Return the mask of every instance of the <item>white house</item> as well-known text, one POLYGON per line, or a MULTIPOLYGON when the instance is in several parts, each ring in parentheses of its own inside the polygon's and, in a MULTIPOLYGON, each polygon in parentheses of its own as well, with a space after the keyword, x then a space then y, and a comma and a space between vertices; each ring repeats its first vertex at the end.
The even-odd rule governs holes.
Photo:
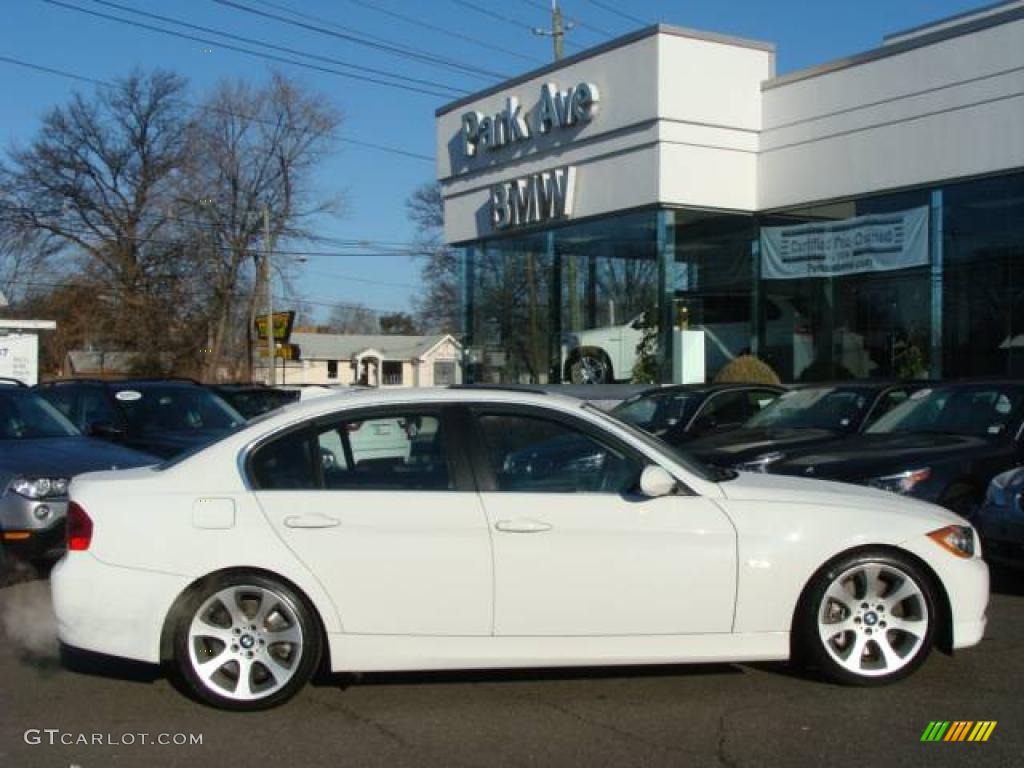
POLYGON ((278 369, 277 383, 332 385, 360 384, 389 387, 443 386, 462 382, 461 359, 462 347, 453 336, 445 334, 421 336, 395 335, 357 335, 296 332, 292 334, 290 342, 298 348, 298 359, 278 369))

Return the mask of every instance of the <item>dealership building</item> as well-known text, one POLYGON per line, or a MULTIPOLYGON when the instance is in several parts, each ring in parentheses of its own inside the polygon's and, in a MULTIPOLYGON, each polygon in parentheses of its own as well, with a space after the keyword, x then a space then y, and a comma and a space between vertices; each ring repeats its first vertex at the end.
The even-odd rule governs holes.
POLYGON ((874 50, 777 77, 773 44, 660 25, 638 31, 448 105, 437 112, 437 172, 443 189, 446 240, 460 252, 466 381, 501 383, 631 378, 635 371, 662 381, 708 380, 729 360, 748 351, 767 361, 785 381, 862 377, 937 377, 1024 376, 1024 3, 1017 0, 890 35, 874 50))

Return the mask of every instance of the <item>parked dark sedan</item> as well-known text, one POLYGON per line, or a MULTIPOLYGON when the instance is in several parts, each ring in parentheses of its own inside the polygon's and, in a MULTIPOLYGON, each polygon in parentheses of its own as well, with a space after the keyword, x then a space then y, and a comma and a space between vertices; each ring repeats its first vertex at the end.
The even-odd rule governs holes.
POLYGON ((677 446, 704 436, 726 432, 739 427, 774 401, 787 390, 781 386, 748 384, 700 384, 657 387, 630 397, 610 411, 613 416, 657 436, 672 445, 677 446))
POLYGON ((52 406, 28 388, 6 383, 0 386, 0 551, 0 580, 4 579, 3 564, 10 565, 11 560, 34 562, 54 558, 63 548, 65 517, 70 479, 84 472, 141 466, 156 463, 158 458, 84 436, 52 406))
POLYGON ((245 419, 233 408, 213 391, 193 382, 178 380, 155 379, 114 381, 74 380, 52 382, 40 385, 37 391, 87 434, 116 442, 167 459, 210 443, 246 423, 245 419))
POLYGON ((865 433, 815 448, 795 451, 779 448, 785 455, 767 465, 768 472, 863 484, 937 503, 969 519, 974 517, 994 476, 1024 462, 1024 381, 979 381, 947 384, 917 391, 907 401, 876 421, 865 433))
POLYGON ((226 401, 246 419, 251 419, 299 400, 300 393, 296 390, 285 390, 257 384, 225 384, 211 387, 218 395, 226 401))
POLYGON ((991 564, 1024 570, 1024 468, 1019 467, 997 475, 990 483, 984 504, 978 512, 975 523, 983 542, 982 553, 991 564))
POLYGON ((762 471, 792 451, 829 443, 861 432, 927 384, 923 382, 856 381, 844 383, 805 385, 788 391, 751 418, 738 429, 694 440, 686 446, 686 451, 705 463, 721 467, 752 471, 762 471))

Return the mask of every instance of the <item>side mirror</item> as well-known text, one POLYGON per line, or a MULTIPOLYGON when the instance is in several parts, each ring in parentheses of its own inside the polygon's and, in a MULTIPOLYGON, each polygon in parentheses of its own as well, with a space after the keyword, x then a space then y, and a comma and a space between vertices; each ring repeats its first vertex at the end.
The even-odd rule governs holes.
POLYGON ((99 421, 90 425, 89 430, 90 435, 101 439, 118 441, 122 439, 127 435, 124 429, 112 423, 105 421, 99 421))
POLYGON ((677 489, 677 482, 673 476, 661 466, 649 465, 643 470, 640 480, 640 491, 646 498, 660 498, 671 494, 677 489))

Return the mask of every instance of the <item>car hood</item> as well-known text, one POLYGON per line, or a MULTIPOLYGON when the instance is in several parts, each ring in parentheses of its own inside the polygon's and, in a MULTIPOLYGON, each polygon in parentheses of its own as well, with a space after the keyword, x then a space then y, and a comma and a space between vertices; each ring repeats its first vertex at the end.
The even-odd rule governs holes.
POLYGON ((3 441, 0 456, 0 476, 9 478, 20 475, 70 477, 86 472, 144 466, 159 462, 157 457, 100 440, 83 436, 59 437, 3 441))
POLYGON ((800 450, 834 441, 841 438, 842 434, 837 431, 810 428, 796 429, 741 428, 691 441, 686 445, 686 450, 700 460, 715 465, 728 466, 751 460, 762 454, 795 450, 800 450))
POLYGON ((873 488, 818 480, 757 473, 739 472, 736 478, 719 485, 726 499, 748 501, 768 501, 838 508, 864 508, 940 525, 963 524, 963 520, 951 512, 936 505, 873 488))
POLYGON ((950 461, 966 461, 1000 451, 1001 441, 985 437, 927 433, 887 433, 883 434, 862 434, 838 443, 800 451, 770 466, 771 473, 809 475, 826 479, 857 480, 897 473, 950 461))

